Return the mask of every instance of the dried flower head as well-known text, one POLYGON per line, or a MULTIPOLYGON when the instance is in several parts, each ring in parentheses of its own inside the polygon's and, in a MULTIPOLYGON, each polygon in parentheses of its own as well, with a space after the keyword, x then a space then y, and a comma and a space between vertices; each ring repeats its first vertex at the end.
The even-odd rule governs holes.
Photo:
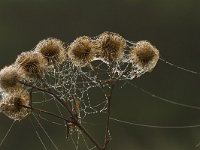
POLYGON ((66 54, 65 53, 65 49, 64 44, 61 40, 54 38, 48 38, 43 40, 38 43, 35 49, 35 51, 40 52, 47 60, 49 65, 57 63, 59 64, 62 63, 65 59, 66 54))
POLYGON ((100 56, 106 60, 107 61, 115 61, 119 60, 123 57, 124 51, 125 46, 126 48, 126 41, 123 37, 116 33, 110 32, 103 32, 105 33, 100 34, 98 38, 96 40, 97 44, 98 44, 100 56))
POLYGON ((15 63, 19 68, 20 69, 19 72, 20 72, 26 77, 33 79, 40 77, 42 74, 47 68, 47 60, 39 53, 32 51, 28 51, 30 52, 24 52, 20 54, 17 58, 15 63))
POLYGON ((30 98, 29 94, 26 90, 22 90, 22 89, 20 90, 16 90, 15 92, 4 95, 3 99, 0 102, 0 112, 4 113, 5 115, 14 120, 20 120, 26 117, 30 112, 27 108, 22 107, 24 106, 29 106, 30 98))
POLYGON ((159 58, 159 51, 153 46, 152 46, 150 42, 146 41, 140 41, 138 42, 132 47, 131 48, 130 58, 132 63, 136 65, 141 68, 147 72, 151 71, 155 66, 159 58))
POLYGON ((0 72, 0 86, 1 90, 8 92, 15 90, 22 87, 22 86, 18 81, 22 80, 21 79, 20 73, 19 75, 17 68, 15 67, 17 66, 12 65, 11 66, 7 66, 3 68, 0 72))
POLYGON ((91 38, 87 36, 83 36, 76 39, 76 40, 69 45, 68 50, 68 56, 74 64, 80 66, 84 66, 90 63, 95 57, 96 53, 95 49, 95 45, 91 38))

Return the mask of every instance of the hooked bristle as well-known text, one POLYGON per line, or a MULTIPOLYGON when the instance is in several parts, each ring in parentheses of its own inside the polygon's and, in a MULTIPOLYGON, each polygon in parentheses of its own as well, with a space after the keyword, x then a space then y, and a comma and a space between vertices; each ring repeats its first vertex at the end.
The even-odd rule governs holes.
POLYGON ((146 41, 140 41, 138 42, 132 47, 131 48, 130 58, 132 63, 135 64, 147 72, 151 71, 155 66, 159 58, 159 52, 153 45, 152 46, 150 42, 146 41))
POLYGON ((54 64, 58 64, 62 63, 65 59, 66 54, 65 53, 65 48, 64 44, 61 40, 54 38, 48 38, 43 40, 38 43, 35 49, 35 51, 41 53, 47 60, 49 65, 54 64))
POLYGON ((69 45, 68 50, 68 57, 71 59, 72 63, 73 63, 78 66, 84 66, 88 64, 94 59, 96 54, 95 47, 94 43, 90 37, 86 36, 83 36, 76 39, 76 40, 69 45))
POLYGON ((22 78, 15 65, 9 65, 11 66, 7 66, 3 68, 0 72, 0 86, 1 90, 6 92, 10 92, 17 89, 22 87, 22 86, 19 82, 22 78))
POLYGON ((100 34, 96 41, 98 43, 99 49, 100 57, 104 58, 105 60, 110 62, 111 61, 116 61, 120 60, 123 56, 125 47, 126 47, 126 41, 123 37, 116 33, 110 32, 105 32, 101 34, 100 34))
POLYGON ((19 68, 22 73, 25 77, 27 79, 26 77, 33 79, 40 77, 44 72, 47 68, 47 60, 39 53, 32 51, 28 51, 30 52, 24 52, 20 54, 17 58, 15 63, 19 68))
POLYGON ((10 118, 14 120, 20 120, 24 118, 29 114, 30 114, 30 110, 22 106, 29 106, 30 100, 30 96, 28 92, 29 91, 23 90, 25 89, 20 89, 8 94, 8 93, 5 94, 3 98, 0 102, 0 111, 4 114, 10 118))

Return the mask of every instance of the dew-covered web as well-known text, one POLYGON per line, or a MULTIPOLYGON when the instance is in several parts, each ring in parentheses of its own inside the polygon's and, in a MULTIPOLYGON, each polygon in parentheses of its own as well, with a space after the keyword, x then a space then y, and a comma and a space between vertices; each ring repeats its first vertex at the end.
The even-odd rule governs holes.
MULTIPOLYGON (((122 88, 126 85, 130 85, 131 87, 135 88, 141 92, 151 97, 156 101, 160 101, 162 102, 171 104, 176 106, 181 107, 188 109, 195 110, 200 110, 200 107, 198 106, 188 104, 184 103, 178 102, 174 99, 168 98, 163 97, 156 93, 154 93, 144 88, 137 85, 129 80, 127 80, 122 84, 121 88, 122 88)), ((123 118, 118 118, 117 116, 113 116, 109 118, 114 122, 112 123, 117 123, 123 125, 131 126, 134 127, 136 126, 144 128, 148 128, 163 129, 184 129, 195 128, 199 128, 200 126, 200 124, 190 124, 175 126, 156 125, 154 124, 145 124, 144 122, 140 123, 142 122, 124 120, 123 118)), ((183 73, 187 73, 191 74, 196 75, 197 78, 200 77, 200 72, 189 69, 179 65, 174 64, 174 63, 164 59, 165 58, 159 58, 159 62, 160 61, 171 67, 175 67, 173 68, 180 70, 178 71, 183 71, 183 73)), ((199 147, 200 144, 199 143, 194 147, 199 147)))
MULTIPOLYGON (((130 58, 130 51, 133 46, 135 46, 135 43, 126 40, 126 46, 123 53, 123 57, 118 61, 108 61, 96 56, 91 63, 84 66, 79 66, 75 65, 68 59, 59 64, 50 65, 44 75, 39 79, 35 81, 24 81, 25 86, 31 92, 31 107, 35 108, 30 117, 30 123, 38 139, 42 145, 43 149, 48 149, 47 146, 43 140, 44 136, 48 139, 54 149, 58 150, 60 149, 52 137, 41 123, 44 122, 52 124, 59 128, 61 127, 65 132, 65 138, 68 142, 70 139, 76 150, 81 149, 79 146, 81 142, 84 144, 86 149, 91 150, 96 149, 96 147, 90 143, 84 134, 73 124, 69 123, 62 119, 63 118, 71 119, 70 116, 65 107, 57 101, 55 95, 60 99, 70 106, 69 108, 73 114, 77 117, 79 123, 84 124, 88 116, 100 114, 105 114, 107 110, 108 100, 107 92, 111 87, 111 82, 116 81, 120 81, 121 87, 127 85, 131 85, 131 87, 135 88, 147 95, 153 97, 154 99, 189 109, 200 109, 200 107, 181 103, 167 98, 164 98, 160 96, 134 84, 132 80, 139 77, 145 73, 151 71, 147 68, 143 68, 136 63, 133 63, 130 58), (45 114, 45 110, 54 114, 55 114, 61 118, 52 118, 45 114), (43 132, 43 137, 40 132, 43 132)), ((188 128, 195 128, 200 126, 200 125, 170 126, 161 126, 138 123, 131 121, 124 120, 113 115, 110 120, 116 123, 144 127, 170 129, 177 128, 181 129, 188 128)), ((178 69, 199 76, 200 73, 174 64, 162 58, 158 60, 178 69)), ((15 122, 13 123, 5 135, 6 138, 15 122)), ((0 147, 5 139, 3 137, 0 147)))
MULTIPOLYGON (((32 107, 40 108, 43 109, 48 107, 52 104, 55 109, 55 113, 63 118, 70 117, 67 113, 66 109, 56 101, 54 96, 39 89, 49 90, 62 100, 70 105, 70 108, 77 117, 81 123, 89 115, 101 113, 106 113, 107 107, 107 97, 106 92, 110 87, 110 81, 124 81, 131 80, 140 76, 146 72, 136 64, 132 63, 131 62, 129 57, 131 44, 128 44, 124 51, 123 58, 119 61, 109 62, 97 57, 88 65, 81 67, 74 65, 71 61, 67 60, 61 64, 49 66, 48 70, 42 78, 34 82, 27 83, 27 85, 33 85, 27 88, 33 89, 32 94, 33 95, 32 102, 32 107), (100 96, 99 100, 95 95, 99 95, 100 96)), ((94 149, 94 147, 88 146, 88 142, 85 138, 83 134, 79 129, 72 124, 70 125, 65 122, 61 121, 55 121, 49 120, 47 116, 44 117, 41 112, 38 117, 42 120, 57 125, 61 125, 65 126, 66 138, 71 140, 74 145, 75 149, 78 149, 79 142, 80 138, 82 139, 88 149, 94 149)), ((37 130, 35 131, 45 150, 45 146, 40 137, 37 130)), ((43 127, 40 128, 45 131, 43 127)), ((53 144, 55 149, 57 147, 53 144)), ((35 121, 38 123, 38 120, 35 121)), ((33 117, 36 118, 36 116, 33 117)))
MULTIPOLYGON (((137 66, 132 66, 128 59, 128 48, 125 52, 124 57, 122 61, 116 63, 110 64, 99 59, 96 59, 91 65, 84 68, 78 68, 74 66, 69 62, 65 62, 57 71, 55 68, 51 68, 47 75, 44 79, 47 84, 47 81, 51 81, 51 83, 48 82, 48 87, 52 88, 60 94, 59 96, 71 103, 75 100, 80 101, 80 118, 84 120, 84 118, 95 113, 105 113, 107 106, 106 108, 107 103, 106 99, 104 99, 98 103, 94 103, 93 99, 90 98, 90 90, 99 90, 104 93, 105 88, 109 88, 108 82, 110 78, 111 74, 114 75, 114 79, 122 81, 122 87, 128 84, 146 94, 154 98, 157 100, 173 104, 181 107, 185 107, 191 109, 200 109, 200 107, 181 103, 167 98, 164 98, 140 87, 131 82, 131 79, 139 77, 146 72, 141 69, 137 69, 137 66)), ((113 121, 117 123, 150 128, 173 129, 196 128, 200 126, 199 124, 194 125, 176 126, 161 126, 145 124, 137 123, 117 118, 115 116, 110 118, 113 121)), ((70 139, 71 139, 74 145, 75 149, 79 149, 78 148, 80 137, 85 143, 87 149, 95 149, 95 147, 89 147, 84 135, 77 129, 71 129, 72 132, 76 131, 76 138, 74 135, 70 135, 70 139)), ((170 66, 198 75, 199 73, 176 65, 171 63, 170 66)), ((44 101, 44 102, 54 100, 51 98, 44 101)), ((167 63, 164 59, 160 60, 168 64, 170 62, 167 63)))
MULTIPOLYGON (((65 102, 69 102, 73 108, 73 103, 80 103, 79 109, 80 113, 83 118, 88 115, 91 114, 103 112, 106 110, 106 99, 104 99, 98 103, 94 103, 96 102, 90 98, 92 89, 94 91, 98 91, 101 93, 105 94, 106 88, 109 88, 109 83, 111 79, 114 80, 130 80, 134 78, 139 77, 146 72, 140 68, 136 65, 130 62, 129 55, 129 50, 128 45, 124 53, 124 57, 120 61, 114 62, 107 62, 100 58, 95 58, 92 63, 84 67, 78 67, 74 65, 69 61, 66 61, 59 65, 49 67, 48 71, 43 78, 34 84, 34 86, 42 88, 46 87, 52 90, 57 94, 57 96, 64 100, 65 102)), ((49 99, 45 98, 44 102, 51 101, 52 97, 49 99)), ((41 103, 39 102, 33 102, 34 103, 41 103)))

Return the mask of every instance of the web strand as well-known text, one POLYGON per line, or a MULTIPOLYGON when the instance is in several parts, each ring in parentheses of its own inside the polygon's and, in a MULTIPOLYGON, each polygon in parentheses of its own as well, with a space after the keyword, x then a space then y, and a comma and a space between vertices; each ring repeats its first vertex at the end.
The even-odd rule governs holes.
POLYGON ((149 128, 164 129, 182 129, 195 128, 199 128, 200 126, 200 124, 195 125, 181 126, 161 126, 153 125, 143 124, 131 122, 119 119, 112 117, 110 117, 110 120, 120 123, 126 124, 132 126, 146 127, 149 128))
POLYGON ((30 119, 31 124, 37 136, 37 137, 45 150, 48 150, 43 141, 40 135, 39 134, 39 133, 36 128, 35 125, 34 125, 32 120, 30 119))
POLYGON ((43 120, 49 123, 59 126, 64 126, 66 125, 53 121, 51 121, 47 119, 40 114, 38 114, 38 117, 43 120))
POLYGON ((11 130, 13 127, 15 123, 15 120, 14 120, 6 133, 4 137, 1 141, 0 146, 1 147, 3 143, 11 131, 11 130))
POLYGON ((136 85, 130 82, 126 81, 126 82, 142 92, 154 98, 162 101, 165 102, 175 105, 187 108, 193 109, 200 110, 200 107, 186 104, 181 103, 177 102, 176 102, 172 100, 167 99, 154 94, 148 91, 143 88, 139 87, 136 85))
POLYGON ((58 150, 59 150, 55 143, 53 141, 51 137, 50 137, 45 129, 35 115, 33 114, 34 117, 38 124, 45 134, 49 140, 52 144, 55 149, 58 150))
POLYGON ((165 63, 180 70, 191 73, 196 75, 200 75, 200 72, 195 71, 188 69, 185 68, 181 66, 179 66, 173 63, 168 61, 163 58, 160 58, 158 59, 165 63))
MULTIPOLYGON (((51 147, 58 150, 58 148, 42 124, 43 120, 49 123, 68 129, 67 138, 69 133, 72 142, 76 150, 78 150, 82 141, 81 136, 87 148, 87 149, 107 149, 107 145, 111 139, 110 130, 110 120, 119 123, 135 126, 162 129, 176 129, 195 128, 200 127, 200 125, 176 126, 163 126, 144 124, 127 121, 115 118, 110 116, 112 88, 113 83, 117 81, 124 82, 123 86, 127 83, 139 90, 144 94, 146 94, 154 99, 178 106, 190 109, 200 110, 200 106, 195 106, 181 103, 159 96, 132 83, 129 81, 138 78, 147 72, 151 72, 156 65, 159 59, 165 64, 180 70, 196 75, 200 75, 200 73, 177 65, 171 62, 159 57, 159 51, 149 41, 141 41, 135 42, 129 41, 117 34, 109 32, 105 32, 98 37, 91 37, 92 41, 89 40, 90 43, 80 44, 85 42, 85 37, 80 43, 76 40, 69 45, 67 49, 67 56, 60 61, 54 60, 57 56, 64 57, 59 55, 65 55, 66 51, 65 47, 61 46, 60 52, 54 51, 55 54, 48 63, 39 61, 47 58, 50 59, 50 57, 53 53, 49 52, 49 48, 42 49, 47 52, 37 51, 25 52, 23 56, 28 56, 26 59, 21 55, 16 59, 18 60, 22 59, 23 63, 20 61, 16 61, 17 65, 24 70, 22 77, 17 80, 21 84, 24 91, 30 92, 30 104, 22 103, 23 101, 24 95, 17 95, 17 100, 9 99, 7 106, 7 101, 0 101, 10 109, 1 109, 7 116, 16 120, 24 119, 30 112, 25 110, 29 109, 37 111, 38 117, 35 112, 31 113, 35 120, 30 120, 36 134, 44 149, 47 150, 47 145, 42 141, 44 140, 39 133, 44 134, 45 138, 50 141, 51 147), (103 148, 97 142, 82 125, 82 120, 86 118, 86 115, 90 115, 100 113, 107 113, 107 121, 105 135, 105 140, 103 148), (32 104, 41 105, 46 108, 46 104, 51 104, 58 114, 58 115, 44 110, 33 108, 32 104), (42 112, 63 120, 63 122, 55 121, 43 115, 39 115, 42 112), (32 101, 32 94, 41 96, 44 101, 32 101), (84 136, 88 137, 91 143, 96 146, 91 148, 84 136), (38 59, 29 61, 29 56, 37 56, 38 59), (25 113, 26 115, 20 117, 21 113, 17 114, 15 110, 25 113), (99 94, 104 95, 104 99, 97 96, 99 94), (98 97, 100 101, 95 101, 95 97, 98 97), (83 53, 88 44, 87 52, 83 53), (31 76, 35 76, 36 80, 31 79, 31 76), (93 89, 97 91, 98 93, 93 93, 93 89), (64 117, 68 115, 69 121, 64 117), (94 56, 91 50, 95 52, 94 56), (49 103, 50 101, 54 101, 54 103, 49 103), (91 58, 86 56, 91 55, 91 58), (93 101, 93 95, 95 96, 93 101), (34 89, 37 91, 32 91, 34 89)), ((10 132, 14 122, 13 122, 0 144, 0 147, 10 132)), ((24 99, 28 102, 29 98, 24 99)), ((18 94, 18 92, 13 92, 14 94, 18 94)), ((9 94, 5 92, 4 95, 9 94)))

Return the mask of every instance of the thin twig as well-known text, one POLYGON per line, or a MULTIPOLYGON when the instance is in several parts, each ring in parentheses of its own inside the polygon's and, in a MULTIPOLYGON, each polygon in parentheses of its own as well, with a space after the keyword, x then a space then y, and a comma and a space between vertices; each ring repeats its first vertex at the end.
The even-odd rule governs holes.
MULTIPOLYGON (((47 93, 50 95, 51 95, 57 100, 58 100, 59 103, 66 108, 70 115, 71 115, 72 121, 70 121, 66 119, 66 121, 72 122, 75 125, 87 136, 96 147, 100 150, 102 150, 101 146, 98 143, 92 136, 85 128, 85 127, 81 125, 72 112, 69 108, 67 104, 68 103, 66 103, 60 99, 57 95, 49 90, 43 89, 29 84, 22 82, 21 83, 25 85, 36 89, 42 92, 47 93)), ((56 115, 49 112, 43 111, 40 112, 44 112, 50 115, 50 114, 61 119, 65 119, 61 117, 56 115)), ((27 108, 31 108, 32 107, 24 106, 27 108)))
POLYGON ((56 94, 49 90, 44 89, 30 84, 23 82, 20 81, 20 83, 24 84, 26 86, 34 88, 42 92, 47 93, 50 95, 52 95, 62 106, 66 108, 70 115, 73 116, 72 112, 70 111, 69 107, 66 102, 65 102, 59 98, 56 94))
POLYGON ((106 94, 106 98, 108 103, 107 104, 107 116, 106 125, 105 136, 104 141, 103 150, 106 150, 109 142, 110 142, 110 135, 109 131, 110 133, 109 127, 110 129, 110 122, 111 108, 111 104, 112 100, 111 102, 113 92, 114 86, 116 82, 116 80, 114 78, 114 74, 112 72, 112 68, 110 64, 110 74, 111 72, 110 77, 109 87, 110 87, 109 93, 106 94))
POLYGON ((40 109, 27 106, 23 105, 19 105, 22 107, 29 109, 33 111, 38 111, 36 112, 42 113, 55 117, 63 120, 69 123, 72 121, 66 119, 51 112, 40 109))
POLYGON ((112 82, 111 87, 109 93, 106 97, 107 97, 108 104, 107 105, 107 114, 106 127, 105 136, 104 145, 103 149, 106 150, 107 148, 107 146, 110 140, 109 135, 110 120, 111 110, 111 104, 112 100, 111 102, 112 96, 112 95, 114 87, 115 84, 113 83, 112 82))

